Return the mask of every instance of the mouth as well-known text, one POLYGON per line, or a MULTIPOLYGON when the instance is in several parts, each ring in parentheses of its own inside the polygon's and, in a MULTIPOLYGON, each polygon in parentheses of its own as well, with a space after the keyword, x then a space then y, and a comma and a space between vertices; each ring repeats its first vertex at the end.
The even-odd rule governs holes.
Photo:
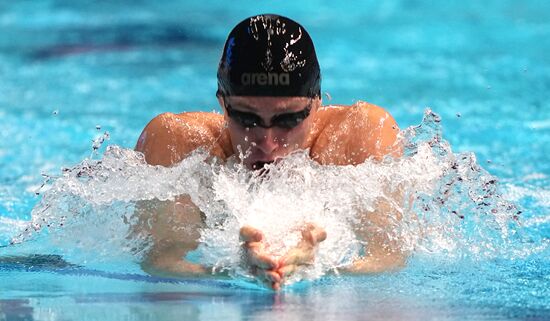
POLYGON ((274 162, 274 160, 270 160, 272 161, 258 161, 252 164, 252 169, 255 170, 260 170, 264 169, 264 166, 268 164, 270 164, 274 162))

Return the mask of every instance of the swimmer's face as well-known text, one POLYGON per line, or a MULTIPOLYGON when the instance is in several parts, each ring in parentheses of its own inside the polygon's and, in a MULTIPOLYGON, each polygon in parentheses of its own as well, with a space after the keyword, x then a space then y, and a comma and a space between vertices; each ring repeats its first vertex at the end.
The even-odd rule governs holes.
POLYGON ((239 157, 239 150, 246 156, 241 160, 250 169, 262 168, 264 163, 270 163, 286 156, 294 151, 308 148, 308 140, 316 115, 317 110, 322 103, 319 98, 294 97, 266 97, 232 96, 219 99, 225 117, 234 152, 239 157))

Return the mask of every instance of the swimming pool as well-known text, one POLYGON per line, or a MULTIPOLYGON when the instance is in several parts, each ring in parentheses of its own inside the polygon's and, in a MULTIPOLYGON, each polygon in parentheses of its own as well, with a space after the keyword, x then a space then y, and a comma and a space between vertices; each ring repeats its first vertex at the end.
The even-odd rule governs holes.
POLYGON ((316 281, 299 283, 280 295, 257 289, 242 282, 164 280, 145 276, 131 259, 108 242, 106 247, 96 245, 101 225, 73 225, 64 242, 45 233, 21 246, 0 248, 0 319, 157 319, 355 319, 481 319, 550 319, 549 211, 550 207, 550 110, 546 97, 550 89, 550 5, 536 1, 494 1, 453 3, 393 0, 361 4, 306 0, 295 4, 238 2, 225 5, 191 1, 183 3, 161 3, 145 0, 131 6, 121 1, 102 2, 82 1, 27 1, 0 4, 0 120, 0 245, 8 245, 45 194, 35 195, 44 179, 40 173, 56 176, 93 154, 93 144, 107 132, 109 139, 92 158, 100 159, 108 144, 132 149, 144 125, 154 116, 165 111, 217 110, 215 96, 217 64, 226 35, 232 26, 246 16, 271 11, 295 18, 307 27, 316 45, 323 75, 325 103, 349 104, 362 99, 388 108, 402 128, 420 125, 426 106, 441 116, 443 135, 455 153, 474 152, 478 164, 496 177, 504 199, 516 205, 521 224, 516 230, 526 242, 508 251, 509 244, 492 243, 499 254, 482 258, 472 256, 468 248, 480 238, 467 233, 457 248, 439 252, 428 246, 414 253, 405 269, 399 272, 356 278, 327 276, 316 281), (106 259, 96 261, 76 243, 93 244, 106 259))

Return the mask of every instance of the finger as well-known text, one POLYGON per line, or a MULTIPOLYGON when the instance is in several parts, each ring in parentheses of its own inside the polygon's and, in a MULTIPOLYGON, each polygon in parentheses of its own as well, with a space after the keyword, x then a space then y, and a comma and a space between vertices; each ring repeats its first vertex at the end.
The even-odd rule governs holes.
POLYGON ((275 269, 278 265, 277 261, 267 254, 261 250, 261 247, 250 247, 247 251, 247 259, 250 265, 256 266, 266 270, 275 269))
POLYGON ((302 231, 302 239, 309 244, 314 246, 319 243, 325 240, 327 236, 326 231, 322 228, 315 224, 311 223, 307 223, 303 230, 302 231))
POLYGON ((276 291, 278 291, 281 287, 282 278, 281 280, 277 273, 276 281, 273 281, 269 275, 268 274, 264 274, 260 272, 260 274, 256 276, 257 280, 265 286, 266 288, 270 288, 276 291))
POLYGON ((261 270, 263 274, 263 278, 273 283, 281 282, 281 277, 277 272, 270 270, 272 271, 261 270))
POLYGON ((266 287, 268 288, 272 288, 274 283, 275 283, 266 277, 265 273, 262 272, 266 270, 259 269, 256 269, 253 274, 255 277, 257 281, 258 281, 266 287))
POLYGON ((264 247, 264 244, 261 242, 245 242, 243 245, 244 248, 251 250, 260 251, 258 252, 263 251, 264 247))
POLYGON ((314 240, 314 244, 317 244, 324 241, 327 237, 327 233, 326 232, 323 228, 319 227, 318 227, 312 231, 311 231, 313 242, 314 240))
POLYGON ((281 277, 277 271, 275 270, 265 270, 254 266, 250 268, 250 273, 257 278, 263 281, 268 281, 272 283, 275 282, 281 282, 281 277))
POLYGON ((300 265, 311 264, 314 258, 314 254, 313 247, 309 246, 304 246, 292 249, 280 260, 279 264, 280 266, 291 265, 300 265))
POLYGON ((279 275, 282 278, 280 279, 284 279, 286 278, 296 271, 297 267, 297 265, 292 264, 281 267, 277 270, 279 275))
POLYGON ((259 230, 250 226, 246 225, 246 226, 241 227, 239 234, 240 238, 241 241, 248 242, 258 242, 262 240, 263 238, 263 233, 259 230))
POLYGON ((305 242, 311 245, 315 244, 314 243, 313 234, 312 234, 310 229, 303 229, 301 233, 302 235, 302 242, 305 242))

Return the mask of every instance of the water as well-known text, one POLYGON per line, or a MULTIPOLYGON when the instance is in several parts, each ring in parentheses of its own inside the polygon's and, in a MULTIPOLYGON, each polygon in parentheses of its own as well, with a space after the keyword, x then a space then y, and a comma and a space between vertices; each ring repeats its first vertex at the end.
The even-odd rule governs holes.
MULTIPOLYGON (((4 123, 0 132, 0 243, 0 251, 0 319, 200 319, 428 319, 549 319, 549 194, 550 114, 546 97, 550 88, 549 31, 550 6, 536 1, 499 1, 444 3, 394 1, 336 4, 326 1, 305 1, 295 4, 237 2, 231 5, 207 5, 198 1, 169 4, 143 1, 131 7, 119 2, 57 1, 0 4, 0 116, 4 123), (403 129, 407 128, 408 158, 378 165, 367 162, 357 168, 320 168, 298 154, 270 173, 270 180, 251 177, 237 168, 203 164, 200 153, 175 168, 158 170, 145 166, 131 150, 147 121, 163 111, 217 110, 215 72, 226 34, 241 18, 261 12, 276 12, 295 18, 307 27, 316 44, 323 75, 324 103, 347 104, 363 99, 388 108, 403 129), (148 244, 146 238, 128 238, 135 200, 172 197, 183 191, 194 191, 194 199, 215 223, 224 216, 225 230, 210 228, 202 235, 212 251, 202 249, 195 255, 241 276, 236 281, 204 280, 167 280, 146 276, 136 263, 148 244), (248 282, 229 254, 236 251, 234 230, 243 222, 272 225, 269 219, 275 210, 288 219, 315 219, 325 223, 330 236, 320 249, 320 264, 282 294, 272 294, 248 282), (375 197, 386 195, 373 182, 383 180, 414 188, 413 210, 395 230, 406 240, 403 246, 412 251, 406 268, 398 272, 358 277, 335 277, 330 268, 343 263, 362 246, 347 233, 355 218, 345 209, 358 204, 368 207, 375 197), (272 190, 282 182, 289 183, 290 190, 272 190), (261 201, 277 206, 261 212, 261 201), (204 180, 212 182, 213 189, 199 187, 204 180), (293 193, 307 185, 306 194, 293 193), (428 106, 437 114, 425 113, 428 106)), ((282 230, 299 222, 287 221, 267 237, 278 240, 282 230)))

